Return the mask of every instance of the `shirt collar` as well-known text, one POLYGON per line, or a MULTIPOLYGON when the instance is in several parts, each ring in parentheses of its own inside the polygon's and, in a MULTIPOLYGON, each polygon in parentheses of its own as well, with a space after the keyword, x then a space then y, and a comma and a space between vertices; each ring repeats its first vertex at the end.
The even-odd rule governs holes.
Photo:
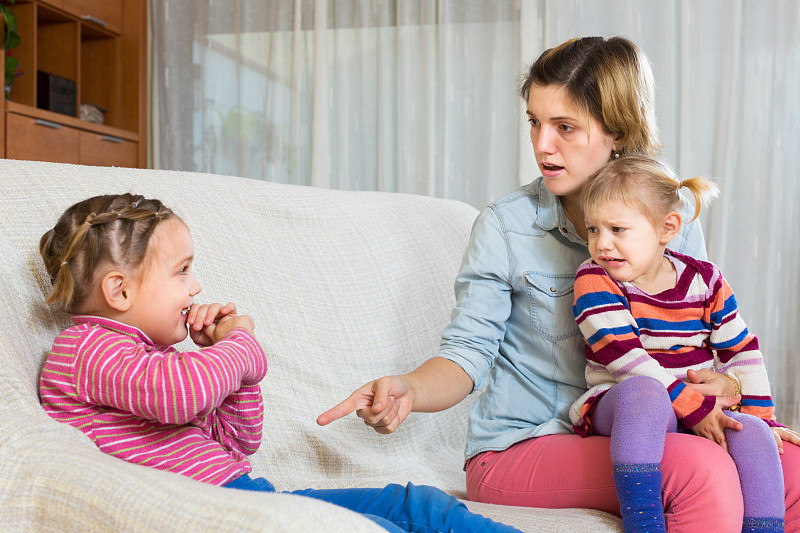
POLYGON ((540 177, 534 188, 537 198, 537 217, 534 224, 544 231, 557 231, 571 241, 585 246, 588 244, 577 233, 573 225, 567 218, 561 205, 559 198, 553 195, 545 188, 543 178, 540 177))
POLYGON ((74 314, 70 316, 73 323, 77 325, 85 324, 97 326, 128 336, 139 342, 152 346, 156 346, 146 334, 136 327, 103 317, 91 315, 74 314))

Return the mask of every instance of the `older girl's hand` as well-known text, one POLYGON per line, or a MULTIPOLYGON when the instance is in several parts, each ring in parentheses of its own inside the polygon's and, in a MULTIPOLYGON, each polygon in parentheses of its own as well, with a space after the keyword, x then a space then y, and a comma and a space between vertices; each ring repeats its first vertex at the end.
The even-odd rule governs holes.
POLYGON ((787 441, 796 445, 800 445, 800 434, 787 428, 779 427, 771 427, 772 431, 775 437, 779 453, 780 454, 784 453, 783 441, 787 441))
POLYGON ((254 328, 254 323, 251 317, 246 315, 238 316, 235 304, 230 302, 224 305, 216 303, 208 304, 192 304, 187 317, 187 323, 192 340, 200 346, 209 346, 219 341, 232 329, 239 327, 246 328, 252 335, 254 328))

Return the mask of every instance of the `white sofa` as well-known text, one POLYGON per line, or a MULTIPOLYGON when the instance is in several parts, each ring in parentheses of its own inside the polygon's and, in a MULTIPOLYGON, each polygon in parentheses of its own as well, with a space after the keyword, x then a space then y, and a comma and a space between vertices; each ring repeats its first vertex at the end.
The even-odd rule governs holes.
MULTIPOLYGON (((439 414, 414 414, 391 436, 378 435, 352 415, 324 428, 316 426, 315 417, 371 378, 410 370, 436 352, 454 300, 452 285, 476 210, 462 203, 402 194, 326 190, 199 173, 93 167, 0 160, 0 305, 3 317, 0 333, 0 525, 1 531, 183 531, 367 532, 381 530, 361 516, 324 503, 292 495, 251 493, 209 486, 175 475, 128 464, 99 452, 81 432, 48 419, 37 402, 37 376, 54 336, 69 323, 66 315, 51 310, 43 301, 50 288, 37 251, 38 240, 65 208, 84 197, 129 191, 161 199, 187 221, 196 243, 196 273, 203 286, 202 301, 233 301, 256 321, 256 334, 269 356, 269 371, 262 385, 266 412, 263 444, 252 458, 255 474, 269 478, 279 490, 382 485, 392 482, 435 485, 464 499, 463 451, 470 400, 439 414)), ((578 509, 548 510, 497 506, 468 502, 471 509, 530 532, 621 531, 620 520, 605 513, 578 509)))

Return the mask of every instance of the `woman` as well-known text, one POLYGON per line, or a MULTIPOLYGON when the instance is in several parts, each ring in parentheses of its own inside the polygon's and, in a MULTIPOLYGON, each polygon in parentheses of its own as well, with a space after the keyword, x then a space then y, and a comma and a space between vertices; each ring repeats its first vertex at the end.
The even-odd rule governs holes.
MULTIPOLYGON (((520 89, 527 104, 531 141, 542 177, 489 206, 477 217, 455 286, 458 301, 438 354, 408 374, 385 377, 367 384, 317 419, 323 425, 353 411, 378 432, 391 433, 411 411, 433 412, 452 407, 473 391, 487 387, 470 411, 466 457, 467 489, 470 500, 510 505, 557 508, 574 507, 595 508, 619 515, 607 437, 582 438, 572 433, 568 407, 586 390, 584 344, 571 312, 574 277, 578 266, 589 257, 584 216, 577 199, 588 177, 610 160, 628 153, 656 154, 660 150, 654 112, 652 73, 648 60, 636 45, 623 38, 590 37, 569 41, 542 54, 531 67, 520 89)), ((668 435, 662 463, 665 517, 669 531, 741 531, 742 498, 735 466, 723 449, 714 442, 689 434, 668 435)), ((787 489, 786 531, 800 528, 799 447, 788 444, 782 457, 787 489)), ((722 397, 716 401, 722 408, 735 404, 733 384, 726 378, 709 370, 691 374, 692 386, 705 395, 722 397)), ((670 249, 705 260, 705 247, 699 222, 688 223, 670 244, 670 249)), ((692 211, 686 212, 683 220, 692 220, 692 211)))

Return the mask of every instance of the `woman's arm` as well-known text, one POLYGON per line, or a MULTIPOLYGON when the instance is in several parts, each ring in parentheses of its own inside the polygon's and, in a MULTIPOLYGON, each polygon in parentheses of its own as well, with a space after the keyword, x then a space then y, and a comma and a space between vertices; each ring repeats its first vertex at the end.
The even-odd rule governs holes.
POLYGON ((366 384, 354 392, 345 400, 319 416, 316 423, 324 426, 354 411, 365 423, 380 433, 392 433, 406 418, 411 411, 426 412, 435 412, 444 410, 455 405, 465 398, 473 389, 473 381, 459 365, 447 359, 435 357, 426 361, 415 370, 407 374, 384 377, 366 384))
POLYGON ((363 385, 342 402, 319 416, 316 422, 325 425, 354 411, 370 426, 380 433, 391 433, 403 422, 410 412, 437 412, 456 405, 475 389, 483 386, 498 351, 498 346, 505 334, 506 321, 511 313, 511 287, 508 279, 510 269, 506 244, 496 213, 490 208, 483 211, 476 219, 455 285, 457 303, 450 323, 443 333, 442 346, 438 355, 426 361, 411 373, 384 377, 363 385))

